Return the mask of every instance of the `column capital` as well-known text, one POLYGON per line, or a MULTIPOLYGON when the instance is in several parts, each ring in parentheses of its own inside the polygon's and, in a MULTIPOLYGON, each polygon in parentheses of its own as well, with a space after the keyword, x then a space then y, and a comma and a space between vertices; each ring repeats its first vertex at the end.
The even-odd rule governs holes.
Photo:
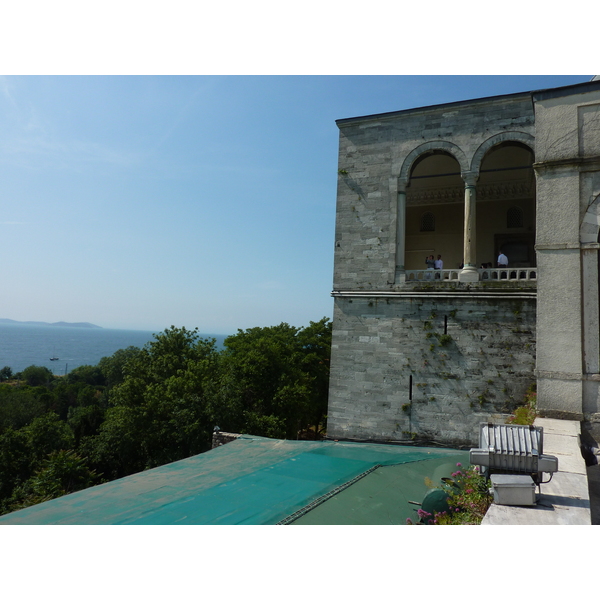
POLYGON ((465 187, 475 187, 477 181, 479 177, 479 173, 471 171, 464 171, 460 173, 462 178, 465 183, 465 187))

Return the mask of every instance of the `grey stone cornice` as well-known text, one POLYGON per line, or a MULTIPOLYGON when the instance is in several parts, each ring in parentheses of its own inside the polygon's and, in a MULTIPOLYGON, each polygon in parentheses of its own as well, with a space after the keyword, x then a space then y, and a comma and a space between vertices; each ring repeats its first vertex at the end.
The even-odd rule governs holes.
POLYGON ((592 80, 585 82, 558 87, 535 91, 531 93, 534 102, 554 98, 589 92, 598 90, 600 87, 600 80, 595 79, 595 76, 592 80))
POLYGON ((578 250, 581 248, 581 244, 572 242, 573 243, 557 243, 545 244, 541 243, 539 244, 535 244, 535 251, 556 250, 578 250))
POLYGON ((552 379, 562 380, 577 381, 584 379, 585 377, 583 373, 579 373, 554 371, 547 371, 536 369, 534 371, 535 376, 539 378, 552 379))
MULTIPOLYGON (((531 98, 531 92, 520 92, 518 93, 495 96, 473 99, 423 107, 418 107, 389 112, 370 115, 346 118, 336 120, 336 124, 340 128, 353 125, 370 120, 377 121, 390 120, 405 115, 413 115, 430 112, 445 110, 478 104, 482 104, 503 103, 526 100, 531 98)), ((533 108, 530 113, 533 114, 533 108)))
POLYGON ((451 291, 445 290, 436 291, 433 290, 420 292, 421 291, 379 291, 373 290, 369 291, 359 290, 333 290, 330 295, 335 298, 415 298, 434 297, 438 298, 491 299, 505 298, 516 299, 535 299, 537 295, 536 290, 525 290, 521 289, 517 290, 495 291, 467 291, 463 290, 451 291))
POLYGON ((533 163, 533 168, 536 172, 541 171, 555 169, 557 170, 562 168, 569 169, 576 168, 582 170, 589 168, 595 169, 600 167, 600 157, 596 156, 591 157, 579 157, 542 161, 533 163))

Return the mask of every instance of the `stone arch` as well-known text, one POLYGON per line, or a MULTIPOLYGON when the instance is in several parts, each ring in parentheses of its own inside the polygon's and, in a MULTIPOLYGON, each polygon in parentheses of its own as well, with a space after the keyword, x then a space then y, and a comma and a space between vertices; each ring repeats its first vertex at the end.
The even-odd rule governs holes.
POLYGON ((460 165, 461 172, 468 171, 468 160, 465 154, 458 145, 449 142, 440 140, 427 142, 417 147, 410 152, 405 159, 402 165, 398 179, 400 183, 406 185, 408 182, 411 168, 415 161, 423 154, 433 151, 443 151, 448 153, 454 157, 460 165))
POLYGON ((510 131, 497 134, 489 138, 480 145, 474 154, 471 163, 471 167, 469 170, 474 173, 479 173, 482 161, 488 151, 493 147, 504 142, 517 142, 528 146, 534 153, 535 143, 535 138, 528 133, 516 131, 510 131))
POLYGON ((586 212, 583 218, 580 228, 580 241, 582 244, 589 243, 596 243, 599 241, 600 229, 600 194, 598 194, 593 201, 589 204, 586 212))

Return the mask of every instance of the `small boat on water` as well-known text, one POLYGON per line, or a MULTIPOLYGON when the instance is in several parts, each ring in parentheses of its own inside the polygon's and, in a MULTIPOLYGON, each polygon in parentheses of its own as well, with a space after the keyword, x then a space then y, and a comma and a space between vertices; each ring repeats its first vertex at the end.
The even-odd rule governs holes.
POLYGON ((50 361, 55 361, 59 360, 59 358, 55 356, 54 356, 50 358, 50 361))

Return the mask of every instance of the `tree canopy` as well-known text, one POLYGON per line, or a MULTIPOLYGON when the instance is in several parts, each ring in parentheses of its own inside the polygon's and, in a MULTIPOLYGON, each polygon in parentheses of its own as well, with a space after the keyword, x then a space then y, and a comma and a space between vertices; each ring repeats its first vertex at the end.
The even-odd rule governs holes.
POLYGON ((213 429, 280 438, 318 437, 324 432, 326 418, 331 338, 331 323, 325 318, 306 327, 295 327, 285 324, 241 330, 226 339, 223 350, 217 350, 215 340, 201 338, 197 330, 172 327, 159 334, 142 348, 129 347, 99 361, 97 366, 84 365, 61 377, 56 377, 46 368, 32 365, 16 376, 7 368, 2 370, 4 383, 0 383, 0 514, 83 488, 194 455, 210 448, 213 429))

